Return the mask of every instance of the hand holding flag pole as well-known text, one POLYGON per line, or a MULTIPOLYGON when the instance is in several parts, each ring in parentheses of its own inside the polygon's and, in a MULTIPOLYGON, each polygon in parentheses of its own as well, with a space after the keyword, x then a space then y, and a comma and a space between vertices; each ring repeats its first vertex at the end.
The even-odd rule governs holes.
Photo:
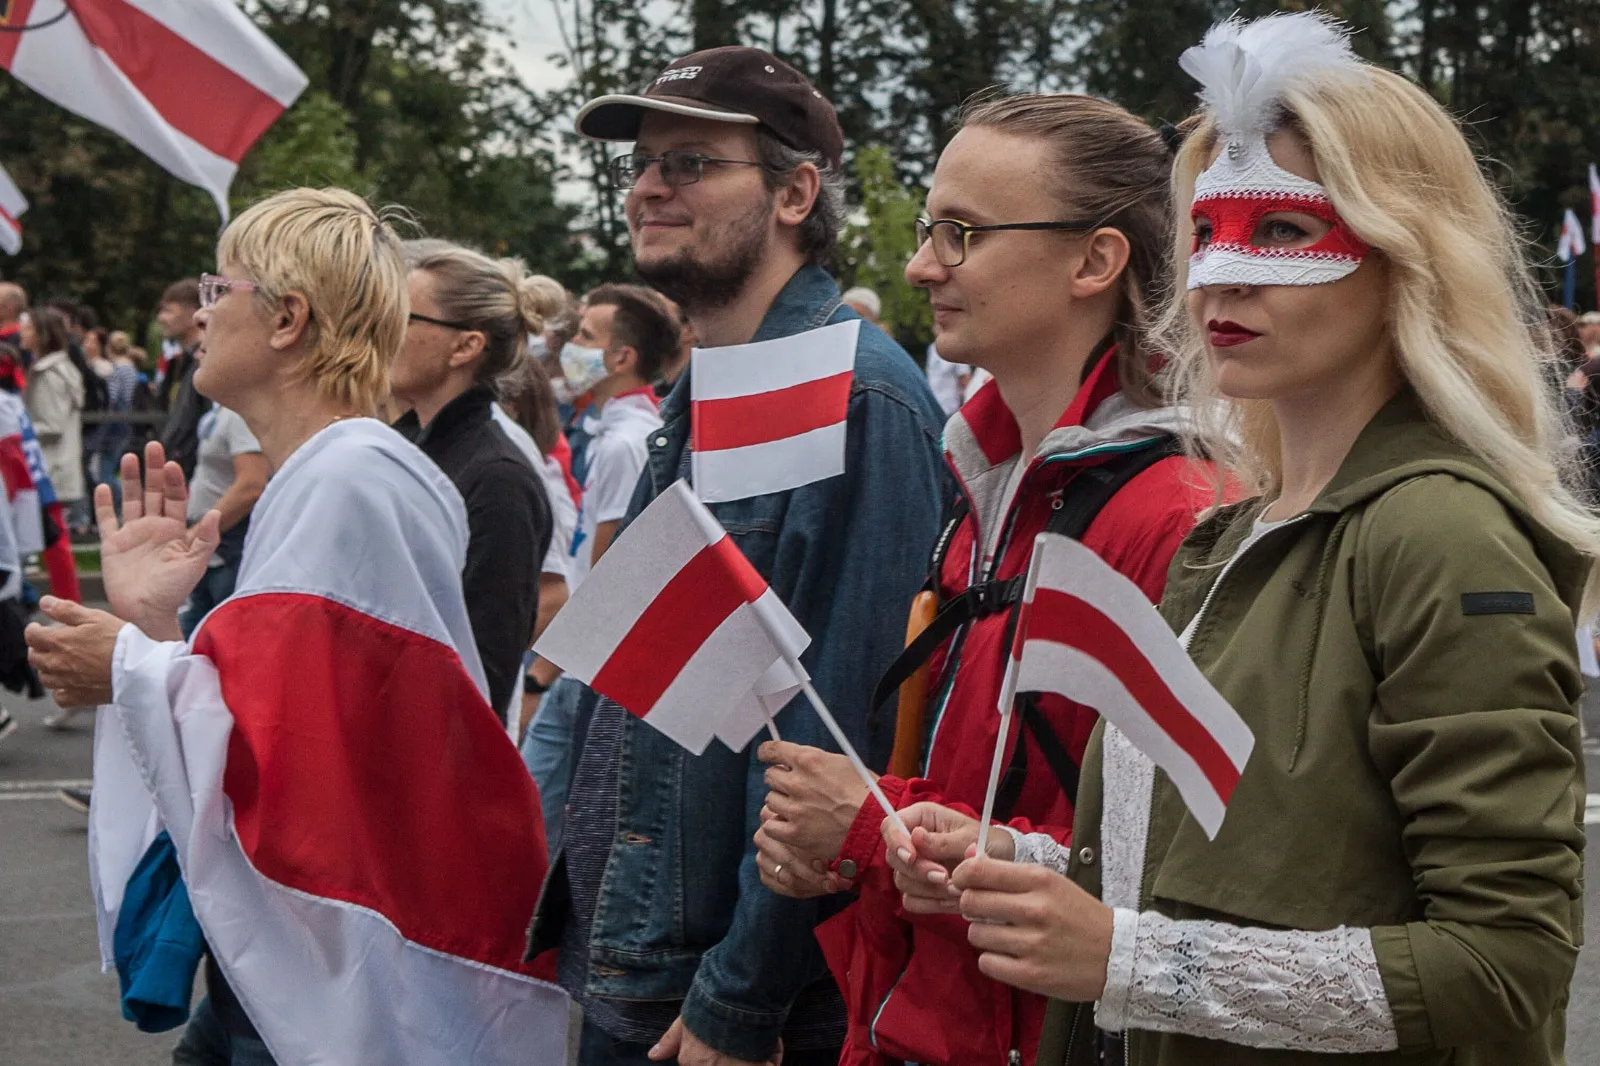
MULTIPOLYGON (((859 755, 840 726, 810 682, 806 680, 802 685, 802 690, 821 720, 887 817, 898 830, 909 838, 910 833, 900 816, 883 792, 876 779, 859 755)), ((798 667, 798 662, 791 665, 798 667)))

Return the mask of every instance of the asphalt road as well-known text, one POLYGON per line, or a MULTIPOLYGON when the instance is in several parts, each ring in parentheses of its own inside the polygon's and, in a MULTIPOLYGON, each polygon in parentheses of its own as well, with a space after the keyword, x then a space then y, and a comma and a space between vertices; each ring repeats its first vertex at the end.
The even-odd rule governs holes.
MULTIPOLYGON (((22 728, 0 746, 0 1066, 151 1066, 168 1063, 176 1033, 144 1035, 120 1017, 115 976, 100 974, 92 902, 86 874, 86 819, 54 798, 60 783, 85 783, 91 767, 91 723, 85 715, 70 732, 52 733, 41 726, 50 703, 27 703, 8 696, 6 701, 22 728)), ((1600 945, 1600 863, 1600 795, 1591 795, 1585 935, 1591 946, 1580 955, 1569 1015, 1568 1059, 1571 1066, 1600 1066, 1600 945)), ((1600 742, 1591 739, 1587 765, 1591 791, 1600 794, 1600 742)), ((1600 696, 1586 713, 1592 738, 1600 738, 1600 696)))

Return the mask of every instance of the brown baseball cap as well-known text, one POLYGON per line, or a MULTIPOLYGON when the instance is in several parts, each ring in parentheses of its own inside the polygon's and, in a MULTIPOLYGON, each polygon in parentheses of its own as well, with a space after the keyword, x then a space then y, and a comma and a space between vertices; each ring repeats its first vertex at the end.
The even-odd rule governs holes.
POLYGON ((639 95, 605 95, 586 103, 575 121, 579 134, 596 141, 636 141, 646 109, 716 121, 763 126, 796 151, 818 151, 835 170, 841 166, 843 136, 834 107, 802 73, 764 50, 740 46, 726 46, 704 50, 673 60, 639 95))

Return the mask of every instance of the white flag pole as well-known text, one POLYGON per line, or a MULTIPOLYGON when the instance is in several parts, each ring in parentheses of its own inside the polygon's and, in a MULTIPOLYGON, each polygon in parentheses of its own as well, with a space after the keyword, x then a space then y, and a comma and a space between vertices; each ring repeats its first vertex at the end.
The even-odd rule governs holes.
MULTIPOLYGON (((909 838, 910 832, 879 786, 876 779, 865 764, 809 680, 802 680, 802 689, 820 718, 867 787, 870 793, 899 831, 909 838)), ((797 660, 789 659, 790 664, 794 669, 797 677, 807 677, 797 660)))
POLYGON ((773 741, 781 742, 782 739, 776 726, 775 720, 770 712, 763 703, 763 711, 766 721, 768 731, 773 741))
MULTIPOLYGON (((987 844, 1007 742, 1016 692, 1022 645, 1026 638, 1028 606, 1033 600, 1038 581, 1038 573, 1048 534, 1041 533, 1036 539, 1027 572, 1017 626, 1008 655, 1000 700, 1000 721, 978 833, 977 856, 987 857, 987 844)), ((1018 743, 1025 743, 1025 739, 1019 736, 1018 743)))

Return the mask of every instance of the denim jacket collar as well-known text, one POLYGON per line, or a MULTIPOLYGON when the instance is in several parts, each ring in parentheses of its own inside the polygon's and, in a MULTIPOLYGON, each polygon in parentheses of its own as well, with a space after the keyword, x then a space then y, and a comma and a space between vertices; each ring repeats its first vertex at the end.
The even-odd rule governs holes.
MULTIPOLYGON (((828 324, 843 306, 837 284, 824 269, 808 263, 794 274, 775 298, 750 341, 757 342, 793 335, 828 324)), ((660 406, 660 415, 664 423, 659 434, 652 436, 649 461, 654 490, 657 494, 680 475, 680 461, 689 436, 690 385, 691 373, 685 370, 660 406)))

